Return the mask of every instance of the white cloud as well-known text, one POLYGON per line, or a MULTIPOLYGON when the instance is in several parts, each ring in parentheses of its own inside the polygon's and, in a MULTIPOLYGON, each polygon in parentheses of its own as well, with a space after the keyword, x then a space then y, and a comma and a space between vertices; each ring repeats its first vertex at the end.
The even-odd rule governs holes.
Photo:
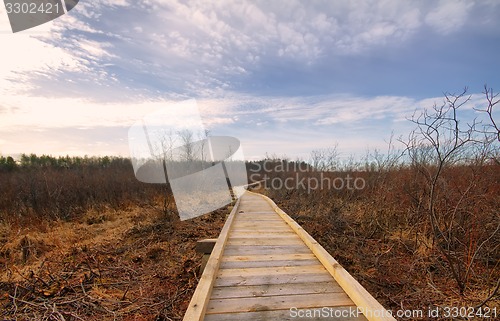
MULTIPOLYGON (((301 97, 269 97, 245 95, 231 93, 220 99, 201 99, 197 101, 204 125, 214 133, 236 136, 242 140, 246 155, 253 157, 263 157, 265 152, 276 152, 291 155, 306 155, 311 149, 332 146, 336 141, 344 152, 360 152, 368 148, 383 148, 393 128, 397 135, 406 134, 412 127, 411 123, 403 120, 411 116, 416 109, 430 108, 435 104, 440 105, 443 101, 442 97, 417 100, 402 96, 357 97, 348 95, 301 97), (369 140, 364 136, 370 131, 369 140)), ((3 140, 0 145, 0 151, 4 153, 27 152, 62 154, 102 154, 117 153, 127 155, 126 129, 147 114, 165 107, 173 102, 169 100, 146 100, 140 99, 126 103, 113 103, 103 104, 81 99, 52 99, 44 97, 31 97, 20 100, 15 97, 9 97, 0 112, 0 133, 3 140)), ((484 101, 482 94, 476 94, 464 109, 470 111, 473 106, 480 106, 484 101)))
POLYGON ((426 23, 442 33, 451 33, 461 28, 473 3, 466 1, 425 1, 419 2, 395 0, 334 2, 326 1, 307 3, 296 1, 279 2, 259 1, 234 2, 230 1, 185 1, 141 0, 132 2, 123 0, 101 0, 90 3, 81 1, 69 14, 24 33, 10 34, 6 14, 0 13, 0 30, 4 31, 0 36, 4 49, 0 66, 1 80, 21 80, 26 85, 36 83, 41 73, 48 77, 59 72, 60 80, 65 79, 61 73, 74 73, 71 78, 80 78, 92 82, 98 79, 101 85, 108 81, 116 85, 140 87, 148 85, 143 83, 125 84, 129 79, 127 73, 157 80, 173 91, 211 94, 230 89, 236 81, 283 61, 307 67, 338 56, 368 54, 373 50, 384 46, 404 43, 426 23), (122 75, 114 75, 107 70, 113 65, 121 67, 122 75))
POLYGON ((126 104, 121 103, 107 104, 98 103, 83 99, 67 98, 53 99, 42 97, 27 97, 21 100, 16 97, 4 98, 4 105, 9 107, 9 112, 4 112, 0 120, 0 128, 14 132, 23 128, 26 129, 76 128, 95 127, 99 126, 104 127, 129 126, 143 115, 148 112, 159 109, 172 102, 170 101, 161 100, 153 101, 139 101, 126 104))
POLYGON ((438 6, 430 11, 425 18, 425 22, 430 26, 436 29, 437 32, 445 35, 458 30, 466 23, 469 11, 474 6, 474 2, 465 0, 440 0, 438 6))
MULTIPOLYGON (((397 96, 358 97, 353 95, 328 95, 309 97, 290 97, 296 93, 268 95, 233 93, 234 86, 260 72, 259 82, 265 81, 267 69, 280 68, 285 83, 289 69, 309 67, 319 63, 329 64, 345 56, 370 55, 373 50, 405 44, 427 24, 440 33, 449 35, 461 30, 467 22, 473 3, 466 1, 405 1, 395 0, 373 1, 331 1, 309 2, 229 1, 98 0, 91 2, 81 2, 67 15, 26 32, 11 34, 7 16, 0 5, 0 39, 2 46, 0 65, 0 130, 15 133, 28 128, 49 130, 53 129, 127 126, 146 112, 174 98, 197 95, 208 127, 214 128, 243 123, 257 124, 261 128, 300 121, 311 126, 328 128, 335 125, 367 123, 375 119, 400 120, 411 114, 414 108, 432 102, 397 96), (109 88, 104 99, 96 91, 103 88, 109 88)), ((491 8, 498 2, 488 1, 491 8)))

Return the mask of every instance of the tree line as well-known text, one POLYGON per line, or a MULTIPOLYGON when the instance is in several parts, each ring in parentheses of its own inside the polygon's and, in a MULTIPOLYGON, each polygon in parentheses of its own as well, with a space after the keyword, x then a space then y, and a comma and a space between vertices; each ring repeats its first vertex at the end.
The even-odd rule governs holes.
POLYGON ((10 171, 22 168, 65 168, 90 167, 103 168, 111 166, 130 166, 130 159, 125 157, 113 156, 68 156, 70 155, 56 157, 51 155, 46 155, 44 154, 39 156, 33 153, 29 154, 22 153, 17 160, 10 156, 0 156, 0 171, 10 171))

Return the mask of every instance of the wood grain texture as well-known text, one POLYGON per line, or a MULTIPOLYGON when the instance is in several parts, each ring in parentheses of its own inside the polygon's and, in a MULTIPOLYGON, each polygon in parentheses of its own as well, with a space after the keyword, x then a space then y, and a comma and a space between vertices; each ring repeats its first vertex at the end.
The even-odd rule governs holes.
POLYGON ((305 308, 318 308, 326 306, 345 306, 354 305, 350 298, 343 292, 335 293, 319 293, 277 296, 263 297, 227 298, 229 299, 213 299, 209 301, 206 314, 219 313, 244 312, 267 311, 271 310, 290 309, 290 307, 305 308))
POLYGON ((312 237, 298 224, 276 205, 272 200, 265 196, 263 196, 273 208, 290 226, 311 250, 334 278, 349 296, 357 306, 368 312, 366 314, 368 321, 394 321, 397 320, 388 313, 382 313, 386 309, 363 287, 312 237))
POLYGON ((374 313, 367 318, 359 313, 358 307, 370 311, 385 311, 383 307, 306 232, 271 200, 259 194, 247 192, 238 201, 228 218, 215 245, 206 268, 185 314, 184 321, 218 321, 311 320, 378 321, 391 321, 396 319, 386 316, 380 317, 380 313, 374 313), (317 315, 304 315, 308 311, 317 315), (325 314, 330 313, 331 318, 325 318, 325 314), (303 311, 302 318, 297 311, 303 311))
MULTIPOLYGON (((311 316, 304 316, 302 317, 298 316, 298 311, 288 309, 267 311, 247 312, 216 314, 208 314, 205 319, 205 321, 250 321, 248 320, 257 321, 328 321, 332 320, 351 321, 368 321, 362 314, 352 313, 355 307, 350 307, 323 307, 319 309, 309 309, 311 316), (340 316, 345 315, 345 317, 335 317, 336 315, 340 316), (334 317, 328 318, 331 314, 334 317)), ((306 311, 302 309, 301 313, 305 313, 306 311)))
POLYGON ((257 297, 261 296, 263 297, 281 295, 281 296, 286 295, 309 294, 314 293, 334 293, 343 292, 342 288, 334 281, 329 282, 307 283, 288 284, 260 285, 229 287, 214 287, 212 294, 212 299, 232 298, 251 297, 257 297))

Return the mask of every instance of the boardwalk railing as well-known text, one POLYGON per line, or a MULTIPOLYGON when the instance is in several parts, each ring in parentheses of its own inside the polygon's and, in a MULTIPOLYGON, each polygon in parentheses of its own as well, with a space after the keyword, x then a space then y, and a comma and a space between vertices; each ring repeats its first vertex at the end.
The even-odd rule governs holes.
POLYGON ((375 299, 313 238, 270 199, 265 196, 247 191, 236 203, 227 220, 216 242, 184 317, 183 321, 266 320, 353 320, 386 321, 395 320, 387 310, 375 299))

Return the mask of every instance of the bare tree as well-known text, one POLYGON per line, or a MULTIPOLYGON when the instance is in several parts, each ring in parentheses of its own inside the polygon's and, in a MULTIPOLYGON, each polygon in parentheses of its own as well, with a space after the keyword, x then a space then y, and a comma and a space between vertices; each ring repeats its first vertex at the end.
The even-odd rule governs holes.
POLYGON ((312 150, 310 154, 311 164, 315 170, 323 170, 322 165, 323 161, 325 157, 325 154, 323 149, 315 149, 317 150, 312 150))
POLYGON ((194 160, 195 152, 195 148, 193 139, 194 135, 193 131, 186 129, 177 132, 178 136, 179 136, 182 143, 183 152, 183 156, 182 157, 184 161, 191 162, 194 160))
MULTIPOLYGON (((465 291, 470 273, 470 267, 478 252, 484 244, 480 246, 468 244, 463 235, 476 233, 480 239, 474 220, 465 202, 470 198, 477 186, 475 170, 470 171, 471 176, 468 187, 463 190, 453 190, 450 186, 450 180, 444 175, 448 167, 455 166, 463 166, 473 163, 479 146, 490 143, 478 139, 476 119, 469 123, 460 122, 459 111, 472 98, 467 93, 467 87, 461 93, 457 94, 446 93, 444 103, 440 105, 434 105, 431 110, 426 110, 410 119, 416 126, 404 143, 412 164, 418 174, 417 177, 423 178, 426 208, 435 246, 445 259, 461 293, 465 291), (468 263, 463 257, 468 256, 468 263)), ((490 235, 484 234, 484 242, 490 241, 497 232, 498 228, 492 231, 490 235)))
POLYGON ((172 193, 167 168, 169 163, 173 162, 175 157, 174 152, 175 146, 178 139, 172 130, 162 130, 156 132, 153 142, 150 143, 151 152, 154 158, 153 163, 156 168, 161 167, 165 180, 164 199, 163 197, 162 211, 167 221, 177 220, 180 218, 172 207, 174 207, 172 193))
POLYGON ((199 140, 201 141, 200 146, 201 161, 202 169, 206 169, 205 168, 206 163, 210 160, 210 162, 212 157, 211 154, 210 145, 208 140, 210 136, 210 131, 206 129, 205 129, 203 133, 198 135, 199 140))
POLYGON ((312 150, 310 154, 311 164, 316 170, 321 171, 333 171, 339 167, 338 158, 339 155, 338 150, 338 144, 336 144, 332 147, 312 150))
POLYGON ((493 107, 500 102, 500 98, 497 98, 499 94, 498 93, 494 93, 492 88, 488 88, 485 84, 483 93, 486 99, 486 105, 484 108, 480 108, 474 107, 475 110, 482 113, 486 115, 487 119, 485 124, 483 124, 483 128, 478 131, 485 136, 485 140, 486 144, 482 147, 489 150, 487 154, 486 153, 488 159, 494 161, 497 165, 500 164, 500 150, 499 146, 495 146, 488 142, 493 141, 500 142, 500 128, 498 120, 495 120, 493 113, 493 107))
POLYGON ((486 107, 484 109, 478 108, 473 108, 476 110, 487 114, 490 123, 485 126, 485 133, 489 134, 493 134, 498 142, 500 142, 500 128, 493 116, 493 107, 500 102, 500 98, 497 98, 499 94, 498 93, 494 94, 493 89, 489 88, 485 84, 483 93, 485 96, 487 103, 486 107))

